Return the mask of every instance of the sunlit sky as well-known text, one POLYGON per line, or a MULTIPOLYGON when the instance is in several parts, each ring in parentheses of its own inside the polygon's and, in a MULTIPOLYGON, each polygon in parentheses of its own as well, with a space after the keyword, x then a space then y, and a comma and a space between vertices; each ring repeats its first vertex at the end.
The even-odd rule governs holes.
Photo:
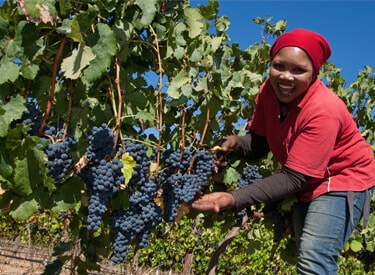
MULTIPOLYGON (((375 0, 359 1, 343 1, 335 0, 321 1, 317 0, 313 1, 298 0, 290 1, 250 0, 219 0, 219 15, 226 15, 231 22, 228 33, 232 41, 238 43, 243 50, 250 45, 261 41, 262 36, 260 26, 252 22, 252 19, 259 17, 263 18, 272 17, 272 23, 276 23, 279 20, 284 19, 288 20, 287 31, 291 30, 298 27, 313 30, 325 36, 330 43, 333 51, 329 61, 333 62, 337 67, 342 68, 342 75, 349 83, 353 81, 357 78, 358 71, 363 70, 365 65, 375 68, 375 16, 375 0)), ((208 0, 190 0, 191 6, 196 6, 199 4, 207 5, 208 0)), ((273 40, 271 36, 267 42, 271 44, 273 40)), ((0 7, 4 1, 0 0, 0 7)))
MULTIPOLYGON (((327 1, 306 1, 302 0, 288 1, 272 1, 264 0, 260 1, 250 0, 219 0, 219 15, 226 15, 231 22, 228 33, 232 41, 238 43, 242 49, 256 42, 260 42, 262 37, 260 25, 253 23, 252 19, 259 17, 263 18, 268 17, 272 17, 272 23, 276 23, 278 20, 287 19, 287 32, 295 28, 304 28, 312 30, 321 34, 328 40, 332 48, 332 54, 329 60, 342 70, 341 74, 349 83, 353 81, 357 78, 358 71, 363 70, 365 65, 375 68, 375 1, 337 1, 333 0, 327 1)), ((200 3, 206 5, 209 0, 191 0, 191 5, 195 6, 200 3)), ((273 40, 271 36, 267 42, 272 44, 273 40)))

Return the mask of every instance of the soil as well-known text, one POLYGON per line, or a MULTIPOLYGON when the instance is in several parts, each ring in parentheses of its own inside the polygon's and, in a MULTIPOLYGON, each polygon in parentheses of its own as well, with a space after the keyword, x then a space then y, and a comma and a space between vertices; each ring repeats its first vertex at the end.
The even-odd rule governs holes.
MULTIPOLYGON (((46 265, 54 261, 55 259, 52 255, 52 249, 22 244, 17 243, 17 241, 0 240, 0 275, 22 275, 26 274, 30 275, 43 274, 46 265)), ((110 270, 104 267, 102 273, 88 273, 91 274, 130 274, 119 270, 110 270)), ((68 267, 63 267, 62 271, 58 274, 64 275, 73 274, 68 267)))
MULTIPOLYGON (((56 259, 52 254, 53 250, 52 249, 22 244, 17 243, 17 241, 12 241, 0 239, 0 275, 39 275, 43 274, 46 265, 54 261, 56 259)), ((132 271, 131 267, 119 266, 113 266, 109 261, 101 263, 101 272, 88 272, 89 275, 132 275, 161 275, 166 274, 173 275, 169 272, 163 272, 156 270, 142 270, 132 271)), ((45 274, 48 275, 69 275, 73 274, 68 265, 63 267, 61 273, 51 274, 45 274)))

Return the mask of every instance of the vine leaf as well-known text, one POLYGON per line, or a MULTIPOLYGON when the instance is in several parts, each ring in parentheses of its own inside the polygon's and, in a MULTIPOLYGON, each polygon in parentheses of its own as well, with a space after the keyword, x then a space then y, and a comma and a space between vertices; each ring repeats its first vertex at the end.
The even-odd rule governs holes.
POLYGON ((91 61, 95 59, 95 55, 90 47, 86 46, 81 43, 78 48, 73 50, 72 55, 68 57, 63 60, 61 66, 61 70, 65 73, 65 77, 71 79, 76 79, 80 76, 83 69, 89 65, 91 61))
MULTIPOLYGON (((18 95, 15 97, 11 98, 11 99, 7 104, 0 107, 0 137, 3 137, 7 135, 9 126, 12 121, 21 118, 23 113, 26 109, 24 105, 24 100, 22 96, 18 95)), ((0 70, 0 79, 2 74, 0 70)))
POLYGON ((186 23, 189 27, 189 35, 192 39, 196 37, 202 33, 202 29, 204 29, 204 19, 200 12, 198 10, 191 7, 189 7, 184 10, 184 12, 186 19, 186 23))
POLYGON ((8 81, 14 82, 19 76, 19 67, 11 61, 7 60, 6 60, 0 63, 0 84, 2 84, 8 81))
POLYGON ((64 211, 73 209, 78 211, 79 206, 83 196, 81 191, 85 189, 85 184, 76 177, 73 177, 70 179, 52 194, 52 198, 55 206, 51 208, 53 211, 58 213, 64 211))
POLYGON ((65 19, 62 24, 61 31, 67 32, 69 38, 73 39, 76 42, 84 43, 84 36, 88 33, 97 17, 99 10, 97 6, 88 5, 87 11, 81 11, 77 14, 70 20, 65 19))
POLYGON ((353 252, 359 252, 362 248, 363 247, 361 242, 355 239, 350 242, 350 247, 353 252))
POLYGON ((100 23, 96 25, 95 33, 87 39, 86 44, 91 47, 96 57, 90 63, 88 67, 84 69, 83 73, 84 77, 87 82, 91 83, 98 79, 109 67, 112 61, 112 58, 116 52, 116 38, 114 32, 105 24, 100 23))
POLYGON ((172 80, 169 87, 167 91, 168 95, 174 99, 176 99, 180 98, 180 88, 184 85, 190 82, 191 80, 188 74, 185 70, 181 70, 172 80))
POLYGON ((12 217, 16 220, 23 221, 30 217, 32 214, 37 212, 38 208, 38 204, 36 200, 35 199, 27 200, 26 200, 22 202, 16 200, 20 200, 19 198, 15 198, 14 202, 13 202, 12 206, 17 206, 16 208, 11 210, 10 213, 12 217))
POLYGON ((142 11, 142 17, 137 21, 136 19, 136 23, 135 25, 140 29, 151 24, 155 15, 156 11, 157 11, 156 6, 156 0, 136 0, 135 3, 136 4, 139 6, 142 11))
POLYGON ((226 169, 223 179, 223 182, 229 184, 233 183, 238 181, 238 175, 237 170, 231 167, 227 168, 229 169, 226 169))
POLYGON ((155 117, 150 113, 144 110, 139 111, 136 115, 136 118, 148 121, 152 121, 155 117))
POLYGON ((57 17, 57 15, 55 7, 55 0, 19 0, 18 2, 22 11, 23 11, 29 21, 36 23, 42 23, 40 22, 46 23, 50 22, 53 25, 57 17))
POLYGON ((136 161, 128 154, 130 153, 127 153, 123 155, 122 154, 121 161, 123 164, 122 172, 125 178, 125 184, 126 186, 129 182, 132 176, 132 174, 136 165, 136 161))
POLYGON ((24 159, 16 159, 15 163, 16 167, 15 171, 14 182, 12 189, 16 194, 23 196, 27 196, 33 193, 30 182, 29 168, 28 165, 28 161, 25 157, 24 159))

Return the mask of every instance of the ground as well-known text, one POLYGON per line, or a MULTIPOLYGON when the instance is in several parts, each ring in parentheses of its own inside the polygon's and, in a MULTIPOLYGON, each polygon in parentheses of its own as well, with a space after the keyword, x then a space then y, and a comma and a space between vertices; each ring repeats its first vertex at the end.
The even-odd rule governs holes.
MULTIPOLYGON (((43 274, 43 272, 47 263, 53 262, 54 258, 52 254, 52 249, 45 248, 22 244, 17 243, 16 241, 12 241, 0 239, 0 275, 37 275, 43 274)), ((143 274, 152 275, 173 275, 169 272, 161 272, 157 270, 137 271, 131 271, 131 269, 121 266, 114 267, 108 262, 102 264, 100 273, 96 272, 87 272, 91 275, 103 274, 108 275, 145 275, 143 274)), ((72 273, 67 265, 61 272, 56 275, 71 275, 72 273)), ((56 274, 47 274, 50 275, 54 275, 56 274)))

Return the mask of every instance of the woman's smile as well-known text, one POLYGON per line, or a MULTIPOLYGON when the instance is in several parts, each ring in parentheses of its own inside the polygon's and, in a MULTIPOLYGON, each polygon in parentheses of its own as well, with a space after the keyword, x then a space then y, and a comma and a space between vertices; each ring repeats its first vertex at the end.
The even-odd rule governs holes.
POLYGON ((315 78, 313 65, 309 57, 305 52, 305 51, 297 47, 284 47, 277 53, 271 63, 269 78, 276 96, 281 103, 288 105, 292 105, 301 99, 315 78))
POLYGON ((293 85, 279 84, 276 86, 278 87, 277 92, 281 94, 280 95, 284 96, 288 96, 292 95, 294 88, 294 86, 293 85))

